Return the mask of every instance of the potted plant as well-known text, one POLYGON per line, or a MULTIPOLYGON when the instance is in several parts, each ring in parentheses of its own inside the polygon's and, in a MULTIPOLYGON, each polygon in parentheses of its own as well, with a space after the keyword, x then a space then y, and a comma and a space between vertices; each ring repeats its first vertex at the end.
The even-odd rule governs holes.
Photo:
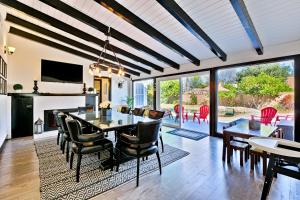
POLYGON ((127 96, 126 101, 126 103, 129 108, 133 108, 133 104, 134 98, 132 97, 127 96))
POLYGON ((20 84, 15 84, 14 83, 13 88, 15 91, 16 92, 18 93, 22 91, 23 90, 23 86, 20 84))
POLYGON ((89 87, 88 90, 89 93, 93 93, 94 92, 94 88, 93 87, 89 87))

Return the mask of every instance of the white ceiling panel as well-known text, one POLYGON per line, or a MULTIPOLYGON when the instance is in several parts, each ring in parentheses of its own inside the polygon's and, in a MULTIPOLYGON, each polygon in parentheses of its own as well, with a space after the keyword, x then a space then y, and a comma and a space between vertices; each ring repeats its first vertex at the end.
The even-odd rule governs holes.
MULTIPOLYGON (((246 51, 253 48, 251 43, 246 33, 229 0, 175 0, 183 9, 215 42, 228 56, 236 52, 246 51)), ((300 0, 244 0, 255 27, 262 42, 263 46, 267 46, 279 44, 297 40, 300 40, 300 23, 297 22, 300 17, 300 0)), ((189 52, 200 60, 215 57, 217 57, 169 13, 155 0, 116 0, 122 5, 166 36, 180 46, 189 52)), ((189 61, 137 28, 120 18, 92 0, 61 0, 102 23, 115 29, 148 47, 160 54, 180 64, 190 63, 189 61)), ((105 35, 99 31, 37 0, 18 0, 21 2, 86 32, 102 40, 106 39, 105 35)), ((102 48, 91 42, 81 39, 57 29, 39 20, 12 9, 7 8, 10 13, 48 29, 57 32, 80 42, 101 50, 102 48)), ((111 38, 110 40, 112 44, 133 54, 156 64, 162 67, 168 67, 168 65, 147 54, 136 49, 118 40, 111 38)), ((146 68, 151 69, 124 56, 118 55, 121 58, 128 61, 146 68)))

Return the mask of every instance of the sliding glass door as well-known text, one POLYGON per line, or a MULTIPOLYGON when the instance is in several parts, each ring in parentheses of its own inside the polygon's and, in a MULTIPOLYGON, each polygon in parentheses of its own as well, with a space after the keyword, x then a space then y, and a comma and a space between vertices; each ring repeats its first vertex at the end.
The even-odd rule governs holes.
POLYGON ((165 111, 165 116, 163 119, 163 124, 168 126, 185 129, 204 133, 209 134, 209 72, 200 72, 202 73, 189 74, 164 78, 157 79, 157 105, 158 109, 165 111))
POLYGON ((209 134, 209 72, 201 73, 187 76, 181 78, 182 87, 182 111, 181 124, 181 128, 193 131, 209 134))
POLYGON ((173 127, 180 127, 180 119, 181 121, 180 114, 180 80, 177 78, 171 78, 167 79, 163 79, 158 81, 158 87, 159 85, 158 94, 158 105, 159 109, 165 111, 165 115, 163 119, 163 124, 166 125, 173 127))

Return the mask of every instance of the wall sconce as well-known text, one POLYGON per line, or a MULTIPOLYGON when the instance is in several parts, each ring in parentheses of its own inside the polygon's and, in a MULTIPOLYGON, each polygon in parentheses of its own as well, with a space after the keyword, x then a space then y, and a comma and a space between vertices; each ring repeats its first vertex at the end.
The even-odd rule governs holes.
POLYGON ((4 54, 12 55, 14 53, 16 49, 15 47, 7 46, 5 46, 4 49, 4 54))

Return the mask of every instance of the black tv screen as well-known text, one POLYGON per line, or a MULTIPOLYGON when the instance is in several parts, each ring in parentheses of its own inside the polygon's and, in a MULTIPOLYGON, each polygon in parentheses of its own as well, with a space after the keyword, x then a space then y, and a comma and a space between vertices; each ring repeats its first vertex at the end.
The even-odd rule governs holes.
POLYGON ((41 59, 41 81, 48 82, 54 82, 71 83, 75 83, 79 84, 83 83, 83 66, 81 65, 66 63, 54 61, 46 60, 41 59))

